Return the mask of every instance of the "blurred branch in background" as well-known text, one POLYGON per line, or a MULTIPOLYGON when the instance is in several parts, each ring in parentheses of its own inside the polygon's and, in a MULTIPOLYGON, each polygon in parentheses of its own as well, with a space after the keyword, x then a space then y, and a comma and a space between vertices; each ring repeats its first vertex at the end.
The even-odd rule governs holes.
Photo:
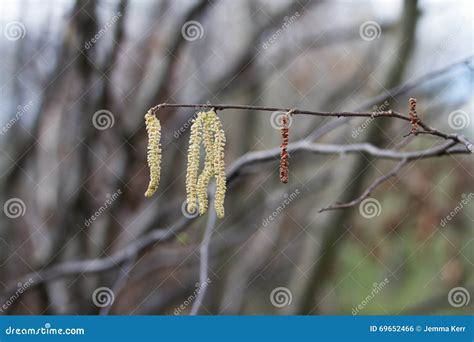
MULTIPOLYGON (((340 214, 334 214, 325 221, 326 229, 320 249, 315 251, 313 243, 309 243, 302 253, 303 268, 308 275, 308 281, 302 283, 298 286, 301 290, 296 293, 296 304, 294 313, 305 314, 312 314, 317 308, 314 303, 325 282, 326 277, 330 275, 328 271, 331 263, 334 259, 337 252, 335 242, 339 240, 343 233, 345 223, 349 218, 352 212, 344 212, 340 214)), ((382 86, 389 89, 398 85, 401 81, 408 59, 413 51, 416 25, 418 17, 417 1, 404 0, 401 29, 396 56, 387 72, 386 83, 382 86)), ((353 165, 351 173, 347 179, 347 183, 340 202, 345 203, 349 202, 360 194, 364 183, 363 179, 368 174, 367 165, 370 165, 372 159, 365 156, 360 156, 353 165)), ((367 134, 370 143, 381 147, 385 142, 385 134, 391 122, 387 121, 379 125, 371 125, 367 134)), ((294 275, 294 282, 298 281, 299 275, 294 275)))
MULTIPOLYGON (((152 244, 167 241, 174 238, 178 232, 190 226, 188 220, 183 219, 173 227, 167 230, 158 230, 145 236, 114 255, 99 261, 99 259, 79 262, 68 262, 55 267, 30 274, 25 277, 25 281, 31 278, 36 286, 46 281, 50 281, 63 276, 78 273, 95 273, 118 267, 125 261, 134 259, 138 253, 152 244)), ((289 145, 289 153, 294 154, 305 152, 320 154, 339 154, 358 153, 362 152, 366 155, 384 159, 401 160, 393 172, 399 172, 401 167, 411 161, 454 154, 469 154, 473 152, 466 147, 452 148, 458 143, 454 141, 449 141, 441 145, 424 150, 406 152, 380 149, 370 144, 337 145, 312 143, 304 139, 289 145)), ((274 161, 280 155, 279 147, 271 150, 248 153, 238 159, 229 166, 227 173, 227 183, 230 188, 236 180, 244 175, 243 169, 258 163, 274 161)), ((210 211, 206 232, 203 242, 204 249, 209 246, 210 234, 215 224, 214 212, 210 211)), ((368 190, 372 191, 383 182, 377 179, 368 190)), ((356 205, 359 201, 353 204, 340 206, 341 209, 356 205)), ((7 294, 15 291, 16 287, 12 287, 7 294)), ((333 208, 325 208, 321 210, 335 209, 333 208)))

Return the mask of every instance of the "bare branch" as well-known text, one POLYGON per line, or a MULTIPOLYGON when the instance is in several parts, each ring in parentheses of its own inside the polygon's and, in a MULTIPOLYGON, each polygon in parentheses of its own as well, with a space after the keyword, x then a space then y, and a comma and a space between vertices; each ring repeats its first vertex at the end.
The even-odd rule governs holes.
POLYGON ((449 72, 454 68, 461 66, 469 67, 471 61, 474 57, 474 55, 471 55, 457 62, 450 64, 443 68, 427 73, 420 77, 396 87, 391 88, 379 95, 362 104, 357 110, 362 110, 378 104, 383 102, 388 99, 393 98, 397 96, 405 94, 422 84, 445 74, 449 72))
MULTIPOLYGON (((34 272, 25 276, 24 279, 33 279, 31 288, 45 282, 69 275, 80 273, 94 273, 106 271, 118 267, 128 260, 132 259, 146 248, 158 243, 169 241, 188 226, 192 219, 184 218, 168 229, 154 230, 109 257, 80 261, 64 262, 38 272, 34 272)), ((380 148, 368 143, 345 145, 313 143, 305 139, 288 145, 288 151, 294 154, 304 152, 319 154, 335 154, 364 153, 382 159, 399 160, 405 162, 447 155, 472 153, 471 149, 465 148, 466 144, 472 147, 471 143, 463 137, 454 134, 448 135, 441 133, 436 135, 449 139, 445 143, 434 147, 416 151, 400 151, 380 148), (456 147, 460 143, 465 147, 456 147)), ((227 171, 227 182, 229 186, 235 180, 242 175, 241 171, 247 166, 270 161, 278 161, 280 149, 276 148, 268 150, 247 153, 231 164, 227 171)), ((206 240, 203 243, 201 252, 206 256, 206 245, 210 242, 206 240)), ((271 111, 278 110, 287 110, 267 107, 255 107, 264 110, 271 111)), ((212 233, 212 229, 208 227, 212 223, 211 212, 207 229, 207 234, 212 233)), ((12 287, 2 294, 7 294, 16 291, 16 287, 12 287)), ((230 106, 240 108, 246 108, 250 106, 230 106)), ((406 118, 398 113, 396 117, 406 118)), ((300 115, 309 111, 299 111, 300 115)), ((219 105, 221 110, 224 105, 219 105)), ((379 179, 380 184, 384 179, 379 179)), ((361 113, 350 113, 355 115, 361 113)), ((439 132, 429 128, 434 132, 439 132)), ((369 187, 369 191, 374 190, 369 187)))
MULTIPOLYGON (((390 98, 395 98, 401 95, 403 95, 416 88, 424 84, 448 73, 460 66, 470 67, 470 60, 474 59, 474 54, 468 57, 440 69, 430 72, 404 84, 391 88, 379 95, 367 101, 355 109, 357 111, 361 111, 384 102, 386 100, 390 98)), ((337 120, 335 119, 320 127, 310 135, 312 139, 316 139, 330 131, 331 131, 347 123, 350 118, 347 117, 341 120, 337 120)), ((418 132, 418 134, 424 134, 424 132, 418 132)), ((469 143, 465 146, 469 148, 469 143)), ((472 143, 471 148, 472 150, 472 143)))
MULTIPOLYGON (((137 99, 133 106, 133 113, 138 114, 134 118, 141 117, 148 107, 152 105, 154 101, 163 101, 169 96, 171 83, 171 79, 175 70, 179 60, 177 57, 187 42, 180 32, 173 37, 167 48, 168 52, 161 63, 162 67, 150 71, 151 75, 147 76, 147 78, 154 81, 142 85, 138 93, 137 99)), ((187 22, 191 20, 195 20, 201 16, 213 5, 213 1, 199 0, 189 11, 176 26, 180 28, 187 22)), ((137 121, 130 128, 128 133, 135 132, 137 125, 141 122, 137 121)))
MULTIPOLYGON (((37 272, 33 272, 23 277, 24 282, 29 281, 33 285, 29 288, 32 288, 46 282, 62 277, 75 274, 89 274, 93 273, 104 272, 118 267, 128 260, 132 259, 141 252, 154 244, 168 241, 172 239, 187 226, 191 219, 183 218, 167 229, 159 229, 149 233, 110 256, 102 258, 77 261, 71 261, 63 262, 37 272)), ((17 290, 17 286, 13 286, 0 294, 6 297, 17 290)))
POLYGON ((285 108, 261 106, 243 105, 221 104, 191 104, 169 103, 163 103, 151 108, 156 111, 162 108, 176 107, 185 108, 193 108, 197 109, 204 108, 214 108, 214 110, 236 109, 241 110, 266 111, 277 112, 292 112, 292 114, 300 114, 320 116, 331 117, 373 117, 371 118, 380 117, 392 117, 410 121, 409 117, 394 111, 364 112, 332 112, 314 111, 291 108, 285 108))
MULTIPOLYGON (((395 118, 410 122, 411 118, 408 116, 392 110, 386 111, 362 112, 330 112, 314 111, 291 108, 284 108, 260 106, 223 104, 195 104, 163 103, 151 108, 155 113, 162 108, 174 107, 199 109, 204 108, 212 108, 216 110, 234 109, 241 110, 266 111, 273 112, 290 112, 293 114, 299 114, 339 118, 342 117, 350 118, 354 117, 387 118, 395 118)), ((419 119, 418 125, 424 129, 416 134, 428 134, 452 140, 465 145, 468 150, 472 150, 473 144, 468 141, 465 137, 455 134, 447 134, 429 126, 419 119)))
MULTIPOLYGON (((457 142, 450 141, 434 147, 417 151, 404 152, 378 148, 373 145, 367 143, 346 145, 312 143, 305 140, 289 144, 289 153, 294 154, 304 152, 310 152, 316 154, 341 154, 358 153, 363 152, 370 155, 384 159, 399 160, 414 160, 427 158, 444 155, 457 154, 467 154, 472 153, 464 148, 452 148, 457 142)), ((280 152, 279 148, 262 151, 250 152, 237 159, 229 168, 227 174, 228 182, 232 181, 239 176, 239 172, 247 165, 252 165, 263 162, 277 160, 280 152)))
POLYGON ((352 207, 358 204, 368 197, 378 186, 386 181, 391 178, 397 175, 400 170, 408 163, 408 159, 404 159, 398 163, 390 172, 377 178, 364 192, 364 193, 357 198, 349 202, 345 203, 335 203, 329 206, 319 209, 318 213, 323 211, 339 209, 348 208, 352 207))

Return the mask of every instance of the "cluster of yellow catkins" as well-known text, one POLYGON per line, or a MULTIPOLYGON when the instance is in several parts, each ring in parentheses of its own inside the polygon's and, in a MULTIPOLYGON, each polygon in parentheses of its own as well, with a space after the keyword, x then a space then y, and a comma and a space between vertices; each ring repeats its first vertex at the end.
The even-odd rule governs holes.
POLYGON ((154 194, 158 187, 160 179, 161 163, 161 148, 160 144, 161 132, 161 126, 159 121, 157 117, 149 110, 145 116, 145 120, 146 128, 148 136, 148 143, 147 160, 150 171, 150 179, 148 187, 145 193, 145 197, 150 197, 154 194))
POLYGON ((187 203, 187 210, 194 213, 198 207, 200 215, 206 214, 208 207, 208 200, 207 191, 210 180, 215 176, 216 182, 216 188, 214 201, 216 213, 219 218, 224 217, 224 201, 226 189, 226 182, 224 158, 225 138, 225 134, 220 121, 214 110, 206 112, 199 112, 197 116, 193 121, 191 128, 191 133, 189 143, 187 172, 186 179, 187 203), (203 142, 205 153, 204 167, 199 177, 200 152, 201 142, 203 142))
MULTIPOLYGON (((214 176, 216 180, 216 189, 214 203, 217 216, 220 218, 224 218, 224 201, 226 189, 226 182, 224 158, 224 151, 226 139, 222 125, 215 111, 213 110, 206 112, 202 111, 198 113, 192 124, 189 143, 187 173, 186 176, 187 210, 194 213, 198 207, 200 215, 206 214, 208 207, 208 200, 207 191, 209 183, 214 176), (199 173, 201 141, 203 142, 205 153, 204 167, 200 175, 199 173)), ((158 119, 151 110, 146 113, 145 118, 146 128, 148 136, 148 145, 147 160, 150 171, 150 181, 147 189, 145 193, 145 197, 151 197, 155 192, 158 187, 160 179, 161 148, 160 144, 161 132, 161 126, 158 119)))

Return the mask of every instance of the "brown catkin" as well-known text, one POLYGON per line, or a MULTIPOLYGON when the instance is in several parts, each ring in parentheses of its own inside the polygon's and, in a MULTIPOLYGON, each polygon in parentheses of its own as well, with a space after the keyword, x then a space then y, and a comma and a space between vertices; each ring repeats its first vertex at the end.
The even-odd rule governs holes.
POLYGON ((160 123, 158 119, 152 112, 153 111, 148 111, 145 116, 145 121, 147 133, 148 135, 147 160, 150 172, 150 179, 148 187, 145 193, 145 197, 151 197, 156 191, 158 187, 160 181, 161 161, 161 148, 160 144, 161 134, 161 127, 160 123))
POLYGON ((410 98, 409 101, 409 114, 411 126, 411 134, 417 135, 418 119, 418 118, 416 110, 416 99, 412 98, 410 98))
POLYGON ((286 184, 289 179, 289 172, 288 168, 289 162, 288 163, 289 155, 287 149, 288 148, 289 118, 288 114, 286 114, 281 117, 281 125, 282 123, 281 131, 282 143, 280 146, 281 150, 280 151, 280 178, 281 182, 286 184))

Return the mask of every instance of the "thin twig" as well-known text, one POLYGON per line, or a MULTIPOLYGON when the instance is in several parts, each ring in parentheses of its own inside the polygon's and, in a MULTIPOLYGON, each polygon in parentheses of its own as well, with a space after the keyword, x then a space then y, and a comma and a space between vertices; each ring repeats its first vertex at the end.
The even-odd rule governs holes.
MULTIPOLYGON (((206 108, 212 108, 215 110, 235 109, 240 110, 265 111, 270 112, 291 112, 292 114, 309 115, 329 117, 344 117, 348 118, 359 117, 382 118, 395 118, 410 122, 412 120, 410 117, 395 111, 390 110, 386 111, 362 112, 330 112, 314 111, 290 108, 269 107, 263 106, 243 105, 221 104, 197 104, 163 103, 151 108, 152 111, 156 113, 159 109, 168 107, 191 108, 197 109, 206 108)), ((472 144, 464 137, 454 134, 448 134, 431 127, 423 122, 422 120, 418 120, 418 125, 424 129, 416 132, 419 134, 428 134, 440 137, 446 139, 450 139, 465 145, 468 150, 472 149, 472 144)))
MULTIPOLYGON (((447 73, 460 66, 464 66, 470 69, 470 62, 474 57, 474 55, 471 55, 466 58, 442 68, 425 74, 411 81, 409 81, 399 86, 394 87, 387 90, 383 93, 365 102, 354 110, 357 111, 362 111, 373 106, 380 104, 391 98, 395 98, 401 95, 403 95, 414 89, 447 73)), ((348 122, 348 120, 351 118, 347 117, 341 120, 337 120, 335 119, 322 126, 311 134, 313 140, 314 140, 340 126, 348 122)), ((418 132, 418 134, 423 134, 426 132, 418 132)))
POLYGON ((335 203, 329 206, 319 209, 319 213, 329 210, 348 208, 352 207, 358 204, 368 197, 378 186, 386 181, 392 177, 396 176, 401 169, 408 163, 408 159, 404 159, 398 163, 390 172, 377 178, 359 197, 349 202, 345 203, 335 203))
POLYGON ((387 90, 383 93, 377 96, 362 104, 357 110, 362 110, 381 103, 388 99, 407 93, 422 84, 445 74, 455 68, 460 66, 464 66, 469 68, 470 62, 474 57, 474 54, 467 57, 454 63, 448 65, 442 68, 425 74, 411 81, 409 81, 399 86, 394 87, 387 90))
POLYGON ((151 108, 153 111, 157 111, 162 108, 168 108, 172 107, 201 109, 202 108, 213 108, 217 110, 235 109, 240 110, 263 111, 274 112, 282 112, 296 114, 312 115, 316 116, 335 117, 391 117, 398 118, 403 120, 410 121, 409 117, 397 112, 389 110, 390 111, 366 112, 333 112, 315 111, 291 108, 272 107, 262 106, 244 105, 222 104, 212 104, 208 103, 204 104, 193 104, 171 103, 163 103, 151 108))

